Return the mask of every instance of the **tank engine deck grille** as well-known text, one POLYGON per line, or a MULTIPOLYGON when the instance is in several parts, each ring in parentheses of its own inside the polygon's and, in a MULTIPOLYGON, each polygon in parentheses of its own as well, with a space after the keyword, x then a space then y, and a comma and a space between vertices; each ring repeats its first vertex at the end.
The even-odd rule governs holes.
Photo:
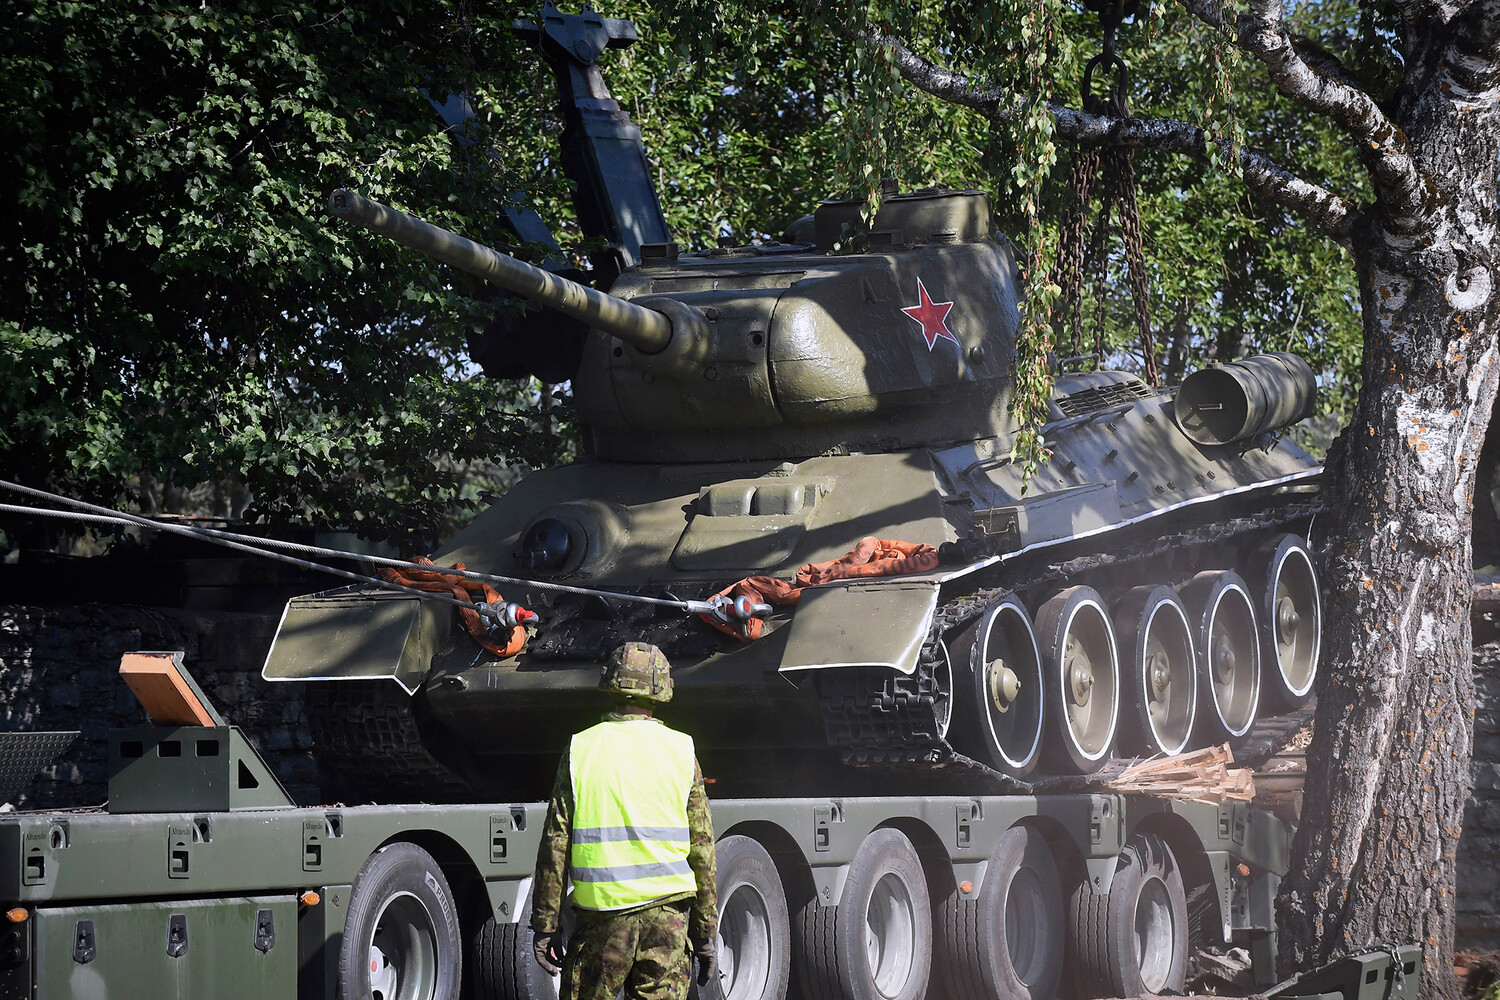
POLYGON ((1117 405, 1151 397, 1155 392, 1143 382, 1135 378, 1116 383, 1087 389, 1055 399, 1055 403, 1065 417, 1078 416, 1117 405))

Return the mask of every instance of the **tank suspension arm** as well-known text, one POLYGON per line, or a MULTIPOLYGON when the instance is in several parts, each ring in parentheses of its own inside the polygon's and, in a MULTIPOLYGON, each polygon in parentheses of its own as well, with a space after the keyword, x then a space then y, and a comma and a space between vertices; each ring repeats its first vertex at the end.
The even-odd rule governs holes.
POLYGON ((338 189, 329 198, 332 213, 457 268, 605 332, 651 355, 663 351, 673 339, 673 322, 667 315, 583 285, 529 264, 346 189, 338 189))

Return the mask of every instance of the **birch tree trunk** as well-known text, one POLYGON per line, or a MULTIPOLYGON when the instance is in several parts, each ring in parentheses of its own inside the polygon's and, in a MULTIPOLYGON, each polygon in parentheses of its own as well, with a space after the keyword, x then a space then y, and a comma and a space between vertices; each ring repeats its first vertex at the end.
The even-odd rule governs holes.
MULTIPOLYGON (((1365 335, 1361 391, 1354 418, 1332 448, 1324 481, 1329 513, 1322 518, 1326 623, 1322 681, 1309 759, 1327 763, 1308 770, 1304 812, 1278 906, 1282 932, 1280 960, 1284 972, 1301 971, 1373 944, 1420 942, 1427 957, 1423 993, 1429 997, 1457 997, 1453 968, 1455 854, 1467 795, 1474 706, 1469 615, 1471 592, 1470 538, 1475 474, 1496 386, 1497 281, 1496 210, 1497 127, 1494 65, 1432 45, 1416 54, 1392 119, 1408 138, 1413 161, 1427 184, 1413 211, 1395 212, 1380 202, 1364 215, 1352 245, 1359 270, 1365 335)), ((1484 35, 1495 26, 1453 24, 1449 30, 1484 35)))
MULTIPOLYGON (((1124 145, 1204 158, 1211 143, 1237 161, 1244 184, 1351 251, 1358 269, 1364 331, 1360 397, 1352 421, 1335 443, 1324 478, 1325 513, 1320 519, 1326 615, 1322 676, 1302 817, 1278 903, 1279 963, 1287 975, 1372 946, 1418 942, 1424 947, 1426 997, 1457 996, 1451 965, 1455 910, 1455 857, 1469 785, 1473 709, 1470 536, 1476 468, 1496 389, 1500 290, 1496 236, 1500 129, 1500 0, 1400 0, 1375 12, 1393 71, 1374 87, 1338 59, 1347 39, 1324 45, 1289 28, 1285 0, 1179 0, 1193 15, 1257 61, 1279 94, 1344 132, 1367 172, 1374 201, 1364 205, 1254 148, 1230 145, 1191 123, 1163 118, 1111 118, 1049 102, 1052 136, 1084 145, 1124 145)), ((926 58, 881 29, 867 24, 857 36, 882 48, 906 81, 932 95, 974 110, 998 124, 1018 121, 1031 107, 1005 86, 987 87, 926 58)))

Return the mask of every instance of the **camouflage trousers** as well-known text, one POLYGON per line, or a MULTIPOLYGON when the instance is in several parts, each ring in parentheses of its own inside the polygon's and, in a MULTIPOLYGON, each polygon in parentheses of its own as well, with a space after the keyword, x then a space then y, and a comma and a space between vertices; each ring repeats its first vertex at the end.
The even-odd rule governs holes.
POLYGON ((560 1000, 614 1000, 623 990, 624 1000, 684 1000, 688 992, 691 971, 687 939, 687 903, 667 903, 622 915, 576 911, 577 923, 569 939, 561 973, 560 1000))

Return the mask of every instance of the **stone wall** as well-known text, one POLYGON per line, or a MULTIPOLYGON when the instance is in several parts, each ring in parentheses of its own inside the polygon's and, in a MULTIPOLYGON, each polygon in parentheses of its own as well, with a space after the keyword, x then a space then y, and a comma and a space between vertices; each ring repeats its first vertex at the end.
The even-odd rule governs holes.
POLYGON ((278 615, 185 611, 128 606, 0 607, 0 731, 81 730, 77 743, 22 791, 15 805, 31 809, 103 804, 107 798, 105 735, 110 728, 146 724, 146 715, 117 672, 122 653, 139 650, 183 650, 185 664, 213 704, 230 723, 241 727, 298 804, 316 804, 320 799, 319 775, 309 750, 311 744, 299 685, 266 683, 258 675, 278 620, 278 615))

